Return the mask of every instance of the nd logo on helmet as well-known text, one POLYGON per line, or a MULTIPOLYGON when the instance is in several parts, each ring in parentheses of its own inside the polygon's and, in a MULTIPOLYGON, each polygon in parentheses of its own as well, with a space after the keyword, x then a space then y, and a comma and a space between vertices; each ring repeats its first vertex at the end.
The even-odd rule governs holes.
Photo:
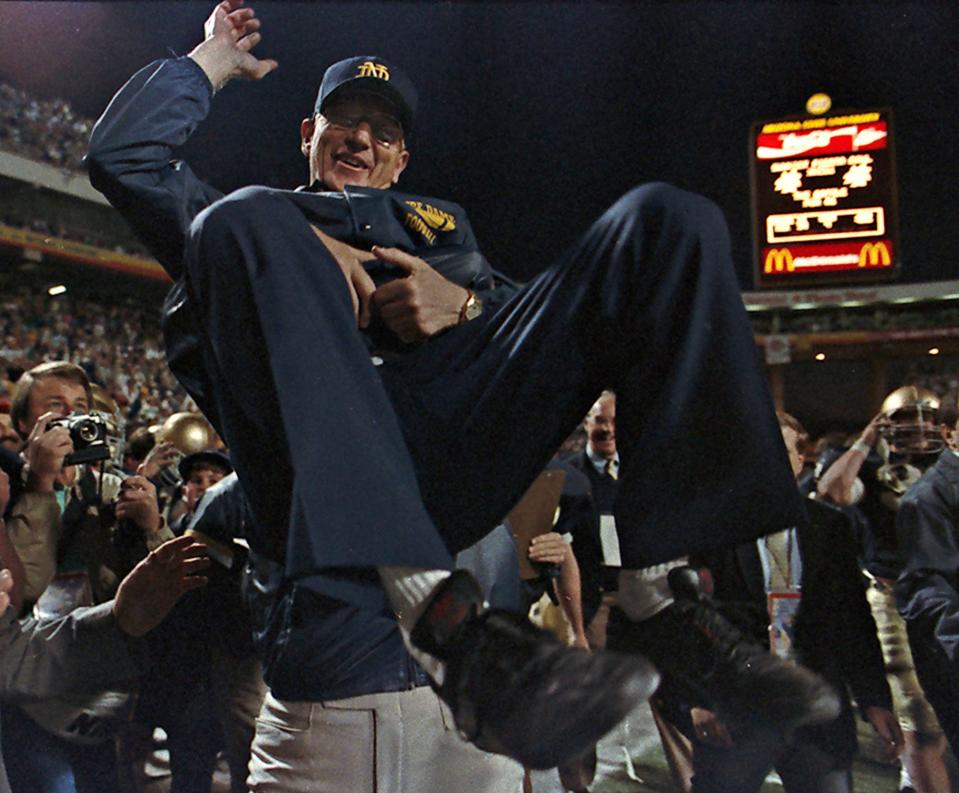
POLYGON ((788 272, 793 272, 795 268, 792 253, 787 249, 771 249, 765 257, 763 270, 765 274, 788 272))
POLYGON ((875 243, 867 243, 860 248, 858 266, 860 268, 883 266, 881 267, 886 267, 891 265, 891 258, 889 250, 885 242, 880 241, 875 243))

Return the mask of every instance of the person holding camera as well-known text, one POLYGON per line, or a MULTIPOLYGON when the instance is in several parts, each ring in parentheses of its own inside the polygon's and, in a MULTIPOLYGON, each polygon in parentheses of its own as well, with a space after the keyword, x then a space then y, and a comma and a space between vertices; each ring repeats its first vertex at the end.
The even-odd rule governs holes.
MULTIPOLYGON (((8 537, 22 560, 24 571, 23 613, 52 619, 113 598, 122 579, 148 553, 173 536, 160 517, 154 486, 142 475, 122 479, 94 465, 109 456, 104 422, 91 408, 93 404, 90 381, 83 368, 61 361, 41 364, 21 375, 11 407, 11 418, 24 443, 21 493, 11 508, 7 528, 8 537)), ((113 790, 116 786, 116 756, 113 738, 118 724, 126 718, 130 697, 127 690, 100 692, 81 701, 48 700, 18 708, 7 708, 3 714, 3 749, 32 760, 23 780, 72 779, 77 789, 113 790)))
MULTIPOLYGON (((188 538, 173 539, 142 560, 119 586, 115 600, 94 607, 78 609, 55 620, 16 620, 22 593, 23 567, 7 536, 0 517, 0 647, 0 701, 6 705, 16 702, 28 702, 74 691, 88 691, 95 687, 136 677, 143 667, 143 645, 134 641, 156 627, 183 594, 207 583, 202 573, 210 564, 203 546, 188 538)), ((10 777, 18 782, 16 789, 23 789, 26 782, 34 789, 49 789, 46 778, 31 777, 30 756, 9 753, 10 777)), ((0 470, 0 514, 4 513, 11 490, 8 475, 0 470)), ((0 793, 12 791, 4 761, 0 756, 0 793)))
MULTIPOLYGON (((172 536, 160 518, 154 486, 145 477, 135 476, 123 480, 111 473, 102 474, 90 465, 73 465, 78 455, 90 461, 90 448, 79 449, 95 420, 77 421, 78 416, 88 416, 92 400, 89 378, 83 368, 68 362, 47 362, 28 371, 20 378, 11 408, 11 419, 25 443, 21 453, 25 463, 22 473, 23 494, 12 506, 8 532, 25 566, 25 608, 33 605, 58 573, 86 572, 92 600, 99 602, 110 598, 121 578, 147 552, 172 536), (70 423, 82 433, 71 432, 70 423), (141 546, 131 553, 130 545, 141 546)), ((108 451, 101 437, 103 452, 108 451)))

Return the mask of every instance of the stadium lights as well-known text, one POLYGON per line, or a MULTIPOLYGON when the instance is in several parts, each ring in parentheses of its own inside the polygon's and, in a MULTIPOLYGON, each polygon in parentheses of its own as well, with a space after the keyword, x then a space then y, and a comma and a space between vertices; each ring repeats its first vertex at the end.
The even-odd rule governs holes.
POLYGON ((819 352, 814 356, 816 361, 824 361, 826 358, 826 354, 822 352, 819 352))
POLYGON ((913 296, 911 297, 906 297, 898 298, 894 299, 890 302, 894 304, 905 304, 919 302, 921 298, 913 296))
POLYGON ((55 296, 63 294, 67 292, 67 287, 61 284, 52 286, 47 290, 49 296, 55 296))
POLYGON ((928 350, 928 354, 931 355, 937 355, 940 353, 940 349, 937 347, 933 347, 928 350))

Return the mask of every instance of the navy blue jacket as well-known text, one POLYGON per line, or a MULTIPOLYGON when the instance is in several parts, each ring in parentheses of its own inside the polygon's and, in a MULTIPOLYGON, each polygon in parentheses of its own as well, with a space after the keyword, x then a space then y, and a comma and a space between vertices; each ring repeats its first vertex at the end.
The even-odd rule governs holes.
MULTIPOLYGON (((218 422, 200 350, 196 320, 184 280, 182 257, 185 239, 196 216, 223 196, 221 192, 200 180, 185 163, 174 158, 175 149, 183 145, 208 112, 213 91, 203 71, 189 57, 152 63, 134 75, 118 93, 94 128, 87 160, 91 181, 123 215, 175 281, 164 305, 163 327, 170 368, 215 426, 218 422)), ((263 654, 265 677, 275 694, 282 699, 325 700, 425 685, 427 679, 408 655, 375 571, 357 571, 354 585, 368 592, 367 601, 380 607, 357 609, 287 579, 281 563, 284 539, 248 520, 245 531, 252 550, 248 593, 257 647, 263 654)), ((363 249, 376 245, 398 247, 427 260, 442 276, 479 294, 487 306, 493 308, 515 291, 513 283, 493 272, 478 247, 465 211, 452 202, 389 191, 349 187, 343 192, 324 192, 321 184, 302 191, 282 191, 311 222, 336 238, 363 249)), ((221 518, 232 525, 241 507, 239 490, 225 489, 221 498, 206 506, 204 524, 221 518)), ((403 352, 382 328, 373 327, 367 336, 370 349, 403 352)), ((378 284, 394 277, 382 263, 372 260, 367 270, 378 284)), ((270 494, 248 494, 262 506, 270 494)))
POLYGON ((897 606, 906 622, 915 668, 925 695, 934 709, 954 751, 959 751, 959 588, 959 457, 948 448, 924 475, 903 497, 897 517, 897 525, 904 566, 896 585, 897 606))
MULTIPOLYGON (((197 177, 186 163, 173 157, 176 149, 184 144, 208 113, 213 92, 207 76, 191 58, 157 61, 141 69, 121 88, 93 129, 86 162, 92 184, 116 207, 176 282, 165 303, 163 327, 170 368, 216 427, 217 419, 200 356, 193 310, 183 281, 182 255, 187 232, 197 215, 224 195, 197 177)), ((324 192, 323 184, 296 191, 281 191, 301 209, 307 219, 336 239, 365 250, 375 245, 397 247, 424 259, 444 277, 479 294, 488 310, 494 308, 515 292, 515 284, 493 270, 479 249, 465 211, 453 202, 392 191, 348 186, 343 192, 324 192)), ((370 347, 396 347, 396 341, 375 324, 367 334, 370 347)), ((372 258, 367 268, 377 285, 393 278, 392 268, 372 258)))
POLYGON ((897 526, 904 566, 896 585, 897 606, 906 621, 930 621, 934 626, 935 639, 945 652, 954 668, 959 672, 959 457, 947 449, 937 462, 903 497, 897 517, 897 526))

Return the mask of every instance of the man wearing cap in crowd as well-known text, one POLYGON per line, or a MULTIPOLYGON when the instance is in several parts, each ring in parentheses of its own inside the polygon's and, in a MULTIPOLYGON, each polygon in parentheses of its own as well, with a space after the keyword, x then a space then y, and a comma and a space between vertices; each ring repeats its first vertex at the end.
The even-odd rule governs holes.
POLYGON ((182 482, 182 499, 179 505, 171 509, 170 524, 172 531, 177 535, 187 525, 196 511, 200 501, 206 491, 233 471, 229 458, 222 450, 212 448, 187 455, 181 459, 177 466, 182 482))
MULTIPOLYGON (((170 366, 226 441, 254 516, 249 540, 256 592, 270 604, 253 617, 264 621, 268 697, 262 721, 282 728, 337 717, 366 738, 373 729, 364 711, 334 714, 314 706, 337 693, 338 658, 361 634, 329 644, 321 616, 344 606, 371 619, 391 609, 419 662, 427 668, 466 738, 535 767, 548 767, 582 753, 655 687, 656 676, 641 659, 567 650, 519 620, 483 609, 481 592, 467 573, 450 573, 451 555, 489 532, 519 498, 607 382, 620 394, 621 489, 616 508, 624 567, 639 567, 797 523, 800 510, 730 260, 728 239, 719 211, 706 200, 661 184, 638 188, 616 203, 562 260, 520 290, 495 273, 481 254, 463 209, 454 203, 392 190, 411 157, 406 145, 417 106, 415 90, 396 65, 374 55, 347 59, 326 70, 313 115, 301 123, 301 148, 309 163, 311 185, 297 192, 247 187, 224 198, 172 155, 206 116, 214 92, 232 78, 261 79, 277 65, 249 52, 261 39, 253 11, 224 0, 207 21, 205 40, 188 57, 151 64, 128 81, 94 128, 88 162, 92 181, 126 217, 176 280, 163 319, 170 366), (269 617, 314 621, 294 637, 269 617), (643 480, 647 457, 663 470, 656 484, 643 480), (737 459, 719 476, 713 459, 737 459)), ((256 790, 284 784, 280 764, 263 755, 256 790)))

